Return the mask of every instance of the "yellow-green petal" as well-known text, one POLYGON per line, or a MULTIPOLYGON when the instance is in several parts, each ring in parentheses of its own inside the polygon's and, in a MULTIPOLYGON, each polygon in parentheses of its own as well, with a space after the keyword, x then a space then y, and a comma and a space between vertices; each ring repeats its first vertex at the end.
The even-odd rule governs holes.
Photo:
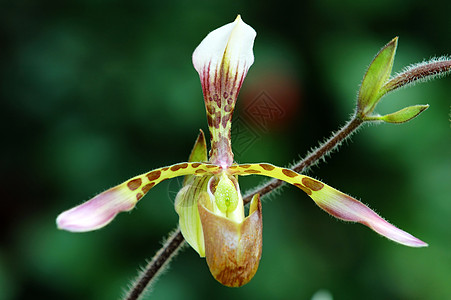
POLYGON ((257 164, 234 165, 229 168, 229 173, 237 175, 244 175, 255 174, 267 176, 279 179, 289 183, 303 190, 309 197, 313 199, 318 206, 333 216, 346 221, 357 222, 366 225, 378 233, 392 240, 401 244, 413 247, 423 247, 428 245, 424 242, 390 224, 361 202, 313 178, 299 174, 289 169, 277 167, 270 164, 261 163, 257 164))
POLYGON ((92 231, 103 227, 113 220, 116 215, 120 212, 132 210, 137 202, 152 188, 159 183, 167 179, 191 174, 203 176, 204 175, 211 175, 220 172, 221 168, 215 165, 195 162, 197 163, 181 163, 157 169, 151 171, 134 177, 98 195, 86 202, 60 214, 56 220, 58 228, 70 231, 77 232, 92 231))
POLYGON ((177 194, 175 202, 175 209, 179 217, 179 227, 183 236, 187 242, 201 257, 205 256, 204 240, 202 226, 199 215, 197 203, 202 193, 206 193, 208 183, 211 176, 203 176, 201 177, 191 177, 177 194))

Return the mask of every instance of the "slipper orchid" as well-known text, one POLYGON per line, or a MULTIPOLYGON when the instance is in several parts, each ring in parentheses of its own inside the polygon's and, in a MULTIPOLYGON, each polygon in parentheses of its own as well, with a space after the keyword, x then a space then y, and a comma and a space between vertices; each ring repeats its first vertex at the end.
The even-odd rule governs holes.
POLYGON ((198 252, 201 257, 205 256, 210 270, 215 279, 227 286, 238 287, 249 282, 257 270, 262 251, 262 215, 261 204, 258 193, 254 196, 250 204, 249 215, 245 218, 244 205, 238 182, 238 176, 261 175, 282 180, 297 187, 305 193, 321 208, 331 215, 342 220, 361 223, 369 227, 378 233, 398 243, 413 247, 428 246, 424 242, 390 224, 361 202, 313 178, 299 174, 288 168, 278 167, 268 163, 240 164, 234 163, 231 145, 231 120, 236 100, 243 81, 254 60, 252 48, 257 33, 238 16, 235 21, 211 32, 194 51, 193 64, 199 74, 202 86, 211 140, 211 148, 208 159, 206 142, 202 130, 199 135, 188 161, 157 169, 132 178, 100 194, 88 201, 59 215, 56 222, 60 229, 76 232, 92 231, 107 225, 119 212, 131 210, 136 204, 153 187, 164 180, 185 175, 183 186, 177 195, 175 203, 175 209, 179 216, 179 226, 186 241, 198 252))

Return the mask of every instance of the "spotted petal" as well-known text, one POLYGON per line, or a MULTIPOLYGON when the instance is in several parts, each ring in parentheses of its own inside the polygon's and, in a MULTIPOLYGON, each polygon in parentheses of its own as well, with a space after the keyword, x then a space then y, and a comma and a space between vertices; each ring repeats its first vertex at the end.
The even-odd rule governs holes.
POLYGON ((86 202, 62 213, 58 216, 56 221, 58 228, 75 232, 81 232, 95 230, 103 227, 113 220, 116 215, 120 212, 131 210, 142 197, 152 188, 157 184, 167 179, 191 174, 198 175, 203 175, 214 174, 220 171, 219 167, 214 165, 203 163, 180 163, 168 167, 160 168, 132 178, 119 185, 108 190, 100 194, 86 202))
POLYGON ((247 164, 245 165, 234 165, 229 168, 230 174, 241 175, 258 174, 279 179, 289 183, 299 188, 312 198, 318 206, 333 216, 342 220, 361 223, 369 227, 378 233, 396 242, 407 246, 416 247, 423 247, 428 245, 406 232, 399 229, 382 218, 367 206, 355 199, 321 182, 310 177, 299 174, 289 169, 277 167, 269 164, 247 164))
POLYGON ((239 15, 234 22, 221 27, 209 33, 196 49, 193 54, 193 65, 199 74, 202 86, 207 114, 207 118, 211 136, 211 162, 225 167, 231 165, 233 161, 233 155, 231 150, 230 137, 230 132, 232 115, 237 97, 243 81, 248 71, 254 60, 252 49, 256 33, 251 27, 243 22, 239 15))

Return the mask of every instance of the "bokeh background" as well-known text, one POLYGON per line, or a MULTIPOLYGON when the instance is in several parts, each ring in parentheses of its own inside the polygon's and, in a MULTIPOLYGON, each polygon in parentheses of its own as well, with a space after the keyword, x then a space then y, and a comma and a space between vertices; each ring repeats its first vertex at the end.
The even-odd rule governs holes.
MULTIPOLYGON (((450 2, 445 0, 315 1, 128 1, 47 1, 2 1, 0 12, 0 78, 2 137, 1 158, 0 263, 0 299, 118 299, 139 268, 158 250, 164 238, 178 224, 173 202, 181 180, 166 181, 151 191, 132 213, 121 214, 106 228, 92 233, 74 234, 57 230, 54 221, 59 213, 128 178, 154 168, 186 160, 199 129, 208 133, 199 79, 191 63, 192 51, 208 32, 234 20, 238 12, 258 33, 254 48, 255 62, 245 81, 235 113, 234 145, 237 162, 269 162, 287 167, 346 121, 353 110, 358 87, 366 68, 379 49, 396 35, 400 37, 394 70, 430 57, 451 54, 451 35, 450 2), (250 112, 263 98, 276 106, 278 113, 256 121, 250 112)), ((263 256, 257 274, 249 284, 239 289, 222 288, 210 275, 205 261, 189 248, 180 253, 156 284, 149 298, 160 299, 307 299, 321 295, 335 299, 446 299, 451 297, 451 252, 450 117, 451 77, 399 91, 384 98, 376 111, 384 115, 409 105, 429 103, 431 107, 420 117, 406 124, 366 126, 324 162, 310 170, 309 174, 365 202, 394 224, 429 243, 429 248, 413 249, 390 242, 363 226, 337 221, 318 209, 308 197, 295 188, 287 187, 264 202, 263 256)), ((242 191, 262 182, 263 178, 251 177, 241 179, 242 191)))

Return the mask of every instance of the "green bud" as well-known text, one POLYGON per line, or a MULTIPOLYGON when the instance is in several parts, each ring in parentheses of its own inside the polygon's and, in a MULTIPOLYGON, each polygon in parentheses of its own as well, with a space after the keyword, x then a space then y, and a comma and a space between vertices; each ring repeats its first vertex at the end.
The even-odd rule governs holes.
POLYGON ((415 106, 410 106, 402 109, 396 112, 382 116, 370 116, 365 118, 365 120, 369 121, 380 120, 378 121, 383 121, 389 123, 403 123, 409 121, 417 116, 429 107, 429 105, 413 105, 415 106))
POLYGON ((396 37, 382 48, 373 60, 368 69, 363 79, 359 92, 358 97, 357 110, 360 115, 364 117, 371 113, 380 99, 384 94, 381 89, 389 78, 391 73, 395 54, 397 46, 398 37, 396 37))

